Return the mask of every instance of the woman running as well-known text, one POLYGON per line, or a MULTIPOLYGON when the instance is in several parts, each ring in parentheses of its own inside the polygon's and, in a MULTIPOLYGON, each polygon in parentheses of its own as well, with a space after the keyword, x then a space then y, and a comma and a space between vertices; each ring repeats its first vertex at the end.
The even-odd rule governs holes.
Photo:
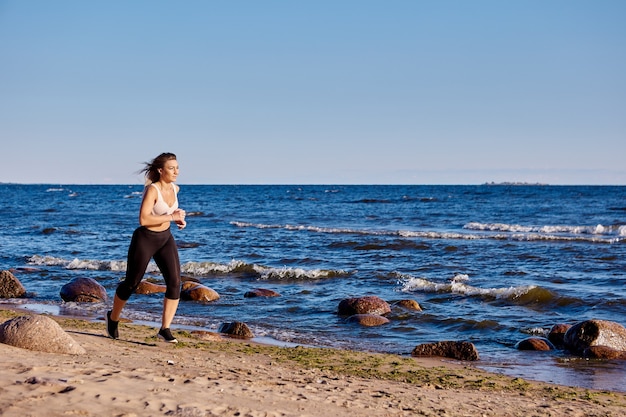
POLYGON ((112 308, 106 315, 108 337, 115 339, 119 337, 118 326, 122 310, 130 297, 136 290, 144 275, 151 258, 155 261, 164 278, 166 286, 161 325, 158 336, 161 340, 172 343, 177 343, 177 339, 171 334, 170 327, 178 306, 181 288, 180 264, 177 246, 170 230, 170 223, 175 222, 180 230, 186 227, 185 211, 179 208, 177 196, 180 188, 174 183, 179 173, 179 168, 175 153, 162 153, 144 166, 141 172, 145 173, 146 183, 139 213, 139 227, 134 231, 128 251, 126 278, 117 287, 112 308))

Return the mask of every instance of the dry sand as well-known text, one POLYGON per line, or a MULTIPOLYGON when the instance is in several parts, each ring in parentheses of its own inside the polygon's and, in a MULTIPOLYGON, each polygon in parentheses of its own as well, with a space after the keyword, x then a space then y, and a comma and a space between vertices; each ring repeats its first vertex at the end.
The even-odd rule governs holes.
MULTIPOLYGON (((173 330, 180 343, 173 345, 157 341, 155 327, 124 324, 120 326, 120 341, 104 337, 104 322, 55 318, 66 332, 87 350, 87 354, 77 356, 36 352, 0 344, 3 370, 0 374, 0 416, 322 416, 326 417, 361 416, 621 416, 626 414, 626 394, 603 392, 552 385, 492 374, 467 366, 431 358, 419 359, 327 349, 276 347, 229 339, 214 333, 196 334, 173 330)), ((24 313, 0 309, 0 322, 24 313)))

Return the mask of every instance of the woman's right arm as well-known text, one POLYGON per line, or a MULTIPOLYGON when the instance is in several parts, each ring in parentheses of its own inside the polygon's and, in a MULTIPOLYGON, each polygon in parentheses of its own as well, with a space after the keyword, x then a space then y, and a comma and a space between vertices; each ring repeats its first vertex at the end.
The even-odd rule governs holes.
POLYGON ((148 186, 144 194, 140 209, 139 218, 140 226, 156 228, 161 226, 165 223, 169 223, 170 221, 174 220, 173 215, 166 214, 162 215, 158 215, 152 214, 152 212, 157 200, 157 190, 152 186, 148 186))

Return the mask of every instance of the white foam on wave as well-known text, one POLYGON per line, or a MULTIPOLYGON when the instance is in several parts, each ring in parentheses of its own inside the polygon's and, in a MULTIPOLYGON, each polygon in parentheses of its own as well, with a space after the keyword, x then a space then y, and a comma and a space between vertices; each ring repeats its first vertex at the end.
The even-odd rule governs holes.
MULTIPOLYGON (((238 260, 232 260, 227 264, 211 262, 187 262, 181 266, 181 272, 190 275, 199 276, 213 274, 235 274, 240 273, 253 275, 260 279, 282 280, 286 279, 313 280, 352 275, 352 272, 341 270, 307 269, 303 268, 294 268, 285 266, 280 268, 271 267, 255 264, 251 264, 238 260)), ((125 272, 127 261, 108 261, 80 259, 76 258, 71 260, 49 256, 34 255, 27 260, 30 265, 47 266, 56 266, 73 270, 100 270, 125 272)), ((148 266, 146 273, 160 273, 156 264, 152 260, 148 266)))
POLYGON ((332 228, 315 226, 299 225, 293 225, 287 224, 283 225, 275 224, 263 224, 234 221, 229 224, 239 227, 244 228, 271 229, 281 229, 295 231, 305 231, 323 233, 352 234, 386 234, 387 232, 366 231, 357 229, 339 228, 332 228))
POLYGON ((341 270, 332 270, 314 269, 294 268, 285 266, 281 268, 269 267, 256 264, 249 264, 243 261, 237 260, 231 260, 228 264, 224 264, 211 262, 188 262, 181 266, 182 272, 198 276, 212 274, 235 274, 239 273, 256 275, 259 279, 321 279, 347 275, 351 273, 341 270))
POLYGON ((532 226, 524 226, 516 224, 490 223, 471 222, 464 225, 464 229, 484 231, 500 231, 516 233, 562 233, 576 235, 622 235, 624 226, 605 226, 601 224, 593 225, 554 225, 532 226))
MULTIPOLYGON (((91 260, 75 258, 71 260, 49 256, 34 255, 28 259, 28 265, 47 266, 58 266, 66 269, 75 270, 94 270, 120 272, 126 271, 126 261, 113 261, 91 260)), ((150 262, 146 272, 151 273, 159 272, 158 268, 154 262, 150 262)))
POLYGON ((499 223, 488 224, 473 222, 466 224, 463 228, 467 230, 474 230, 484 232, 507 232, 503 233, 487 234, 429 231, 399 230, 377 230, 342 228, 331 228, 307 225, 294 225, 264 224, 233 221, 232 225, 243 228, 272 229, 280 229, 292 231, 303 231, 319 233, 344 234, 382 236, 394 236, 406 238, 463 240, 493 239, 498 240, 533 241, 560 241, 598 243, 616 243, 624 240, 626 233, 626 226, 616 226, 606 227, 601 225, 591 226, 547 226, 535 227, 503 224, 499 223))
POLYGON ((280 268, 264 268, 261 272, 261 279, 321 279, 349 275, 348 272, 341 270, 334 271, 334 270, 310 269, 297 268, 284 267, 280 268))
POLYGON ((480 288, 468 284, 469 276, 462 274, 458 274, 452 278, 449 282, 439 283, 423 278, 402 274, 400 277, 401 291, 406 292, 417 292, 446 293, 457 294, 469 296, 486 296, 493 297, 497 299, 507 299, 519 297, 538 287, 533 285, 512 287, 494 288, 480 288))

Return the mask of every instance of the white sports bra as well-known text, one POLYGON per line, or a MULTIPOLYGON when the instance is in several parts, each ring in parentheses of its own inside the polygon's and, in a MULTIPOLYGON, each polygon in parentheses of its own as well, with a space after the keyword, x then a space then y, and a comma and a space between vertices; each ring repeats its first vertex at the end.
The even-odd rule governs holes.
POLYGON ((154 215, 160 215, 171 214, 178 208, 177 191, 177 187, 173 185, 173 189, 175 197, 175 200, 172 206, 170 206, 164 201, 163 197, 159 188, 155 183, 150 184, 155 187, 157 191, 157 196, 158 194, 157 200, 153 208, 152 213, 154 215))

